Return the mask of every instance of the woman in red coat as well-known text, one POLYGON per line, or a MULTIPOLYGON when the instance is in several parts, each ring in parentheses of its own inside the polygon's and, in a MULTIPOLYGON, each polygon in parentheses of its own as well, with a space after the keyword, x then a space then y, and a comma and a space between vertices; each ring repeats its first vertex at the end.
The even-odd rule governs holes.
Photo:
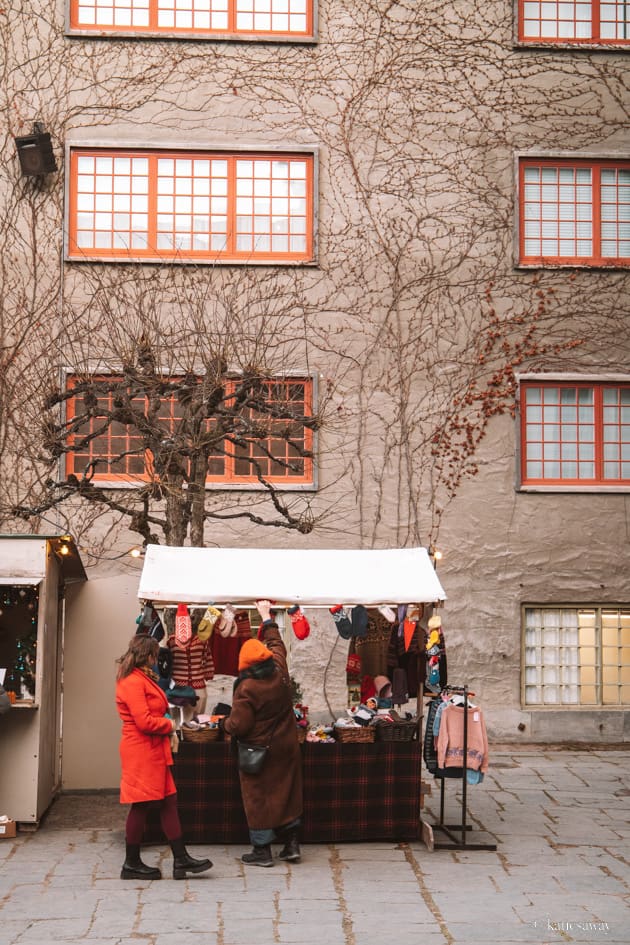
POLYGON ((290 689, 285 647, 276 624, 270 615, 269 601, 257 601, 257 607, 263 620, 258 638, 244 642, 239 655, 239 674, 235 682, 232 709, 224 724, 225 732, 248 743, 270 746, 261 773, 255 774, 239 773, 242 798, 253 849, 242 856, 243 863, 264 867, 273 866, 271 844, 276 837, 285 844, 279 854, 280 859, 294 863, 300 862, 298 831, 303 810, 303 797, 301 755, 290 689))
POLYGON ((152 668, 157 662, 159 642, 145 634, 138 634, 131 639, 127 652, 118 660, 116 705, 123 724, 120 751, 122 773, 121 778, 120 803, 131 805, 126 824, 126 858, 121 871, 121 879, 161 879, 161 870, 145 865, 140 858, 140 847, 150 806, 159 806, 161 825, 174 854, 173 879, 184 879, 187 872, 200 873, 213 866, 208 859, 198 860, 189 856, 184 845, 177 805, 176 787, 171 772, 173 762, 170 740, 176 725, 169 715, 167 698, 157 682, 157 675, 152 668))

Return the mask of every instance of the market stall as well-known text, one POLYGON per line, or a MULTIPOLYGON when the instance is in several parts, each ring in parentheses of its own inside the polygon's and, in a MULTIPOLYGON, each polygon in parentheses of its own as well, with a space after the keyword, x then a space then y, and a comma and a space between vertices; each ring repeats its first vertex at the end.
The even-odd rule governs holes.
MULTIPOLYGON (((343 606, 373 608, 388 606, 395 609, 401 601, 435 605, 446 599, 431 558, 424 548, 385 550, 325 550, 180 548, 148 546, 137 596, 144 602, 151 601, 156 607, 226 605, 245 607, 265 598, 273 600, 278 609, 297 604, 304 609, 343 606)), ((418 838, 420 831, 421 741, 417 739, 327 744, 303 743, 304 805, 302 837, 305 842, 331 842, 418 838)), ((191 842, 238 843, 247 842, 247 828, 241 802, 235 754, 229 742, 199 743, 184 741, 176 757, 174 772, 185 835, 191 842)), ((148 841, 160 839, 159 828, 154 821, 149 828, 148 841)))
POLYGON ((0 742, 0 812, 22 825, 37 825, 60 788, 61 776, 62 664, 62 646, 65 618, 63 602, 67 586, 88 580, 72 536, 0 535, 0 681, 11 697, 12 707, 3 720, 0 742))

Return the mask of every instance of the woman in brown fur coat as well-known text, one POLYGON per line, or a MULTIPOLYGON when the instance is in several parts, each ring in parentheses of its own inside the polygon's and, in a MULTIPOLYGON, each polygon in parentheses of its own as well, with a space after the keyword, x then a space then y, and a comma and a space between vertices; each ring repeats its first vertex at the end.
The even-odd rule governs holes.
POLYGON ((300 858, 298 831, 303 808, 301 753, 297 738, 297 729, 292 702, 285 648, 276 623, 270 617, 270 603, 260 601, 257 605, 263 619, 259 638, 245 641, 239 653, 239 674, 235 682, 232 709, 225 721, 225 731, 234 737, 253 744, 270 746, 261 772, 254 775, 240 772, 242 798, 253 849, 242 857, 243 863, 266 867, 273 866, 271 844, 277 837, 284 845, 278 857, 289 862, 298 862, 300 858))

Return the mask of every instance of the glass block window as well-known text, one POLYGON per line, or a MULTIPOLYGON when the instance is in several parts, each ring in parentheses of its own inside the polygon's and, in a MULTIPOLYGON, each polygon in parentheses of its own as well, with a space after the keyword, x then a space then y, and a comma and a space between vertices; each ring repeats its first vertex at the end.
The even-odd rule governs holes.
POLYGON ((630 42, 630 4, 625 0, 593 0, 589 3, 584 0, 519 0, 519 38, 523 41, 551 43, 623 43, 630 42))
POLYGON ((68 255, 72 258, 190 259, 199 260, 284 261, 308 260, 312 257, 313 235, 313 155, 275 155, 208 153, 126 152, 72 150, 71 157, 68 255))
POLYGON ((520 162, 520 262, 527 264, 592 264, 626 266, 630 264, 630 163, 619 164, 607 161, 595 163, 585 161, 571 162, 527 159, 520 162))
MULTIPOLYGON (((207 483, 224 484, 255 484, 261 477, 273 483, 313 484, 313 432, 298 418, 311 416, 313 411, 313 383, 311 378, 271 378, 263 383, 262 393, 266 406, 265 410, 257 410, 250 405, 240 411, 246 421, 237 435, 228 432, 208 461, 207 483)), ((69 433, 67 438, 66 475, 87 476, 98 482, 145 481, 153 477, 152 454, 144 449, 144 441, 135 426, 111 421, 116 393, 111 389, 116 377, 93 378, 89 392, 78 393, 66 401, 66 417, 69 433), (89 408, 93 391, 98 396, 96 409, 89 408), (89 418, 75 425, 74 421, 84 415, 89 418), (102 393, 98 389, 102 379, 102 393)), ((186 429, 186 412, 174 393, 162 398, 158 414, 159 422, 164 425, 165 436, 176 434, 193 443, 197 433, 186 429)), ((232 408, 238 385, 236 381, 225 380, 225 405, 228 410, 232 408)), ((141 415, 150 408, 144 397, 132 398, 132 408, 141 415)), ((216 430, 216 419, 208 418, 202 434, 216 430)), ((69 389, 76 387, 77 378, 69 378, 69 389)))
POLYGON ((596 606, 592 607, 524 607, 524 630, 522 676, 524 705, 563 707, 628 705, 630 701, 630 609, 625 607, 596 606))
POLYGON ((630 483, 630 385, 604 384, 564 384, 530 381, 521 384, 521 480, 523 485, 626 485, 630 483))
POLYGON ((254 38, 259 36, 307 38, 313 36, 313 0, 70 0, 70 29, 100 33, 143 33, 176 35, 184 33, 198 36, 229 35, 254 38))

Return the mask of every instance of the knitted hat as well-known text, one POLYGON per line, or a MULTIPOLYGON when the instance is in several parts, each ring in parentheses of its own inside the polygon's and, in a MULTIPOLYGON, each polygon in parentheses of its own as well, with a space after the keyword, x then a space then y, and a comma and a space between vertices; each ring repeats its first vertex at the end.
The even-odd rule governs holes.
POLYGON ((364 675, 361 682, 361 700, 363 704, 371 696, 375 696, 377 695, 373 677, 369 675, 364 675))
POLYGON ((439 629, 441 626, 441 618, 439 614, 434 613, 429 619, 427 626, 429 630, 439 629))
POLYGON ((374 684, 377 696, 384 698, 390 698, 392 694, 392 686, 390 681, 386 676, 378 675, 374 679, 374 684))
POLYGON ((369 725, 374 716, 375 712, 364 705, 361 705, 353 715, 354 721, 363 726, 369 725))
POLYGON ((239 653, 238 666, 239 672, 247 668, 256 663, 261 662, 273 656, 271 651, 259 640, 253 638, 244 642, 239 653))

